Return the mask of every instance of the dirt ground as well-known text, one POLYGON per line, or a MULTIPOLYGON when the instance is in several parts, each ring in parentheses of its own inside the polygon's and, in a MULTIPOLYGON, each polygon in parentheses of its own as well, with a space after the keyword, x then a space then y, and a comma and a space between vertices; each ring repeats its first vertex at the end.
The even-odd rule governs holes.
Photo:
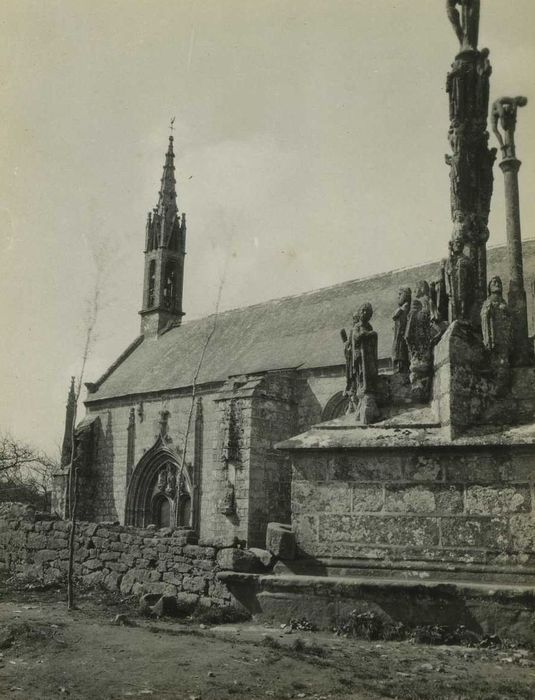
POLYGON ((326 632, 289 631, 280 627, 270 628, 248 622, 215 626, 192 621, 153 620, 137 615, 131 603, 97 591, 78 596, 78 610, 68 614, 61 590, 42 591, 14 590, 0 582, 0 697, 25 700, 61 698, 106 700, 128 698, 215 700, 222 698, 296 698, 374 700, 392 698, 421 700, 458 699, 502 700, 535 698, 535 653, 505 645, 499 648, 472 648, 456 646, 430 646, 405 642, 367 641, 345 638, 326 632), (113 624, 116 614, 126 614, 126 624, 113 624))

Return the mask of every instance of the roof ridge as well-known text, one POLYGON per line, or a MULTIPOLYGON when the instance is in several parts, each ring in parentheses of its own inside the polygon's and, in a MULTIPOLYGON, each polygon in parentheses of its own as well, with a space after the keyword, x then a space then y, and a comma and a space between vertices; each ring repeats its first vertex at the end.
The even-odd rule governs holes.
MULTIPOLYGON (((315 289, 279 297, 271 298, 254 304, 243 306, 238 306, 222 311, 217 312, 218 317, 238 311, 243 311, 264 306, 274 302, 281 302, 293 299, 305 297, 336 289, 351 283, 363 282, 404 272, 427 266, 434 263, 439 263, 441 259, 433 259, 414 265, 397 268, 391 270, 362 277, 347 280, 331 285, 315 289)), ((186 321, 181 324, 183 326, 212 318, 216 315, 215 311, 214 313, 197 317, 186 321)), ((486 250, 493 250, 506 247, 506 242, 489 245, 486 250)), ((535 243, 535 237, 522 240, 522 247, 527 243, 535 243)))

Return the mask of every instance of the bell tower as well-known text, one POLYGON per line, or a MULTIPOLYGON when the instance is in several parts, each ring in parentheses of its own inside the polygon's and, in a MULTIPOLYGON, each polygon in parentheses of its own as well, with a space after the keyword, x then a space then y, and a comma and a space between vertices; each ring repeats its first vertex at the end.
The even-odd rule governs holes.
POLYGON ((157 206, 148 215, 146 231, 144 282, 141 316, 141 333, 146 337, 155 337, 168 327, 180 325, 183 314, 182 302, 186 231, 186 218, 184 212, 180 215, 178 211, 174 162, 173 137, 171 133, 164 164, 157 206))

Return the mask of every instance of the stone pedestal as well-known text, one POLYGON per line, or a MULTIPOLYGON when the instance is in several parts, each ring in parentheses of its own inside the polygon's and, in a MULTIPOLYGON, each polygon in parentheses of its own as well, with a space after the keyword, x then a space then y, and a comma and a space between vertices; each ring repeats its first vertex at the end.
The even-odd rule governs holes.
POLYGON ((457 321, 451 324, 435 348, 434 358, 433 403, 434 412, 443 428, 447 431, 449 437, 453 439, 475 424, 483 414, 488 403, 492 388, 482 374, 485 363, 485 350, 481 338, 469 324, 457 321))

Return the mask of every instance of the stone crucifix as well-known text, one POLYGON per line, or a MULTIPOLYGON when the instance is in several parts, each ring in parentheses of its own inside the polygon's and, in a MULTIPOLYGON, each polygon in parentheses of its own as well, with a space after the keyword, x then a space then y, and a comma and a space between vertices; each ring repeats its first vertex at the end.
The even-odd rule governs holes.
POLYGON ((446 0, 446 11, 449 19, 459 40, 461 50, 466 50, 468 49, 477 50, 479 30, 480 8, 480 0, 446 0), (457 7, 458 5, 461 9, 460 13, 457 7))

